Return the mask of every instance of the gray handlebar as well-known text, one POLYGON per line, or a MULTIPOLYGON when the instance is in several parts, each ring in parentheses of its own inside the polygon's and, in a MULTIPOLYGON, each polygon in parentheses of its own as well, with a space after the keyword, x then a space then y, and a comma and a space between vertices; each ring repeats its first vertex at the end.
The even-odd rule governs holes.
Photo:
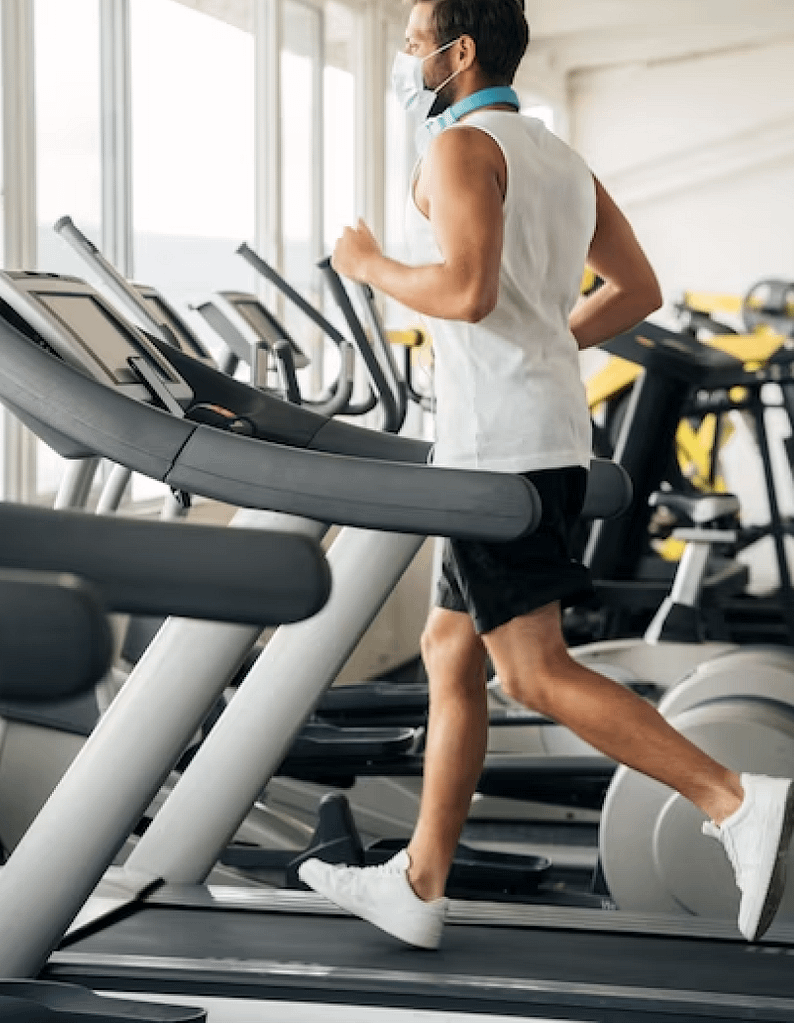
POLYGON ((197 494, 220 499, 231 504, 286 512, 334 523, 401 532, 501 540, 511 539, 535 528, 540 514, 540 501, 534 488, 520 477, 501 473, 444 469, 334 455, 288 447, 225 432, 177 418, 128 397, 92 379, 36 346, 8 323, 0 321, 0 397, 27 414, 29 422, 36 421, 116 463, 197 494))

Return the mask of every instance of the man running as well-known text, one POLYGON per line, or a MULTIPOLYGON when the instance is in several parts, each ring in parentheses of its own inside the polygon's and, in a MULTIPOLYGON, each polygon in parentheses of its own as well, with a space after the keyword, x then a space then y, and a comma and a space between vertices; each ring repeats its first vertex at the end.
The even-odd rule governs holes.
POLYGON ((412 182, 406 221, 415 266, 387 258, 364 223, 344 231, 332 258, 337 272, 378 289, 427 318, 434 343, 437 405, 434 465, 524 473, 541 494, 542 523, 532 535, 510 543, 446 541, 438 596, 422 637, 422 652, 429 679, 430 703, 420 816, 408 847, 382 867, 336 867, 311 859, 300 868, 300 877, 318 893, 410 944, 434 949, 440 941, 446 908, 446 880, 482 766, 487 742, 486 662, 489 657, 507 694, 561 724, 609 757, 673 787, 707 815, 704 831, 723 842, 742 892, 738 927, 752 941, 768 928, 783 893, 786 855, 794 817, 794 790, 789 780, 737 774, 706 756, 630 690, 584 667, 568 655, 561 628, 561 609, 579 600, 592 587, 586 568, 569 556, 569 534, 582 506, 591 451, 590 423, 577 353, 632 327, 662 304, 658 281, 628 222, 583 160, 538 121, 520 115, 518 98, 510 86, 530 38, 521 0, 415 0, 409 15, 405 50, 395 60, 394 83, 398 97, 422 118, 417 137, 423 155, 412 182), (603 287, 576 304, 585 263, 605 281, 603 287))

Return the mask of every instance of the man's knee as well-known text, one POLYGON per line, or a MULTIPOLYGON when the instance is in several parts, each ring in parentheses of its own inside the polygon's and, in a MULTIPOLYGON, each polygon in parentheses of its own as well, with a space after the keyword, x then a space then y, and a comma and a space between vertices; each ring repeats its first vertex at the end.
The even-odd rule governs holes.
MULTIPOLYGON (((565 674, 565 665, 560 656, 545 658, 539 658, 499 671, 499 678, 503 691, 512 699, 538 713, 553 717, 554 713, 556 693, 565 674)), ((567 659, 567 653, 562 656, 567 659)))
POLYGON ((431 657, 444 650, 457 649, 465 643, 470 629, 467 616, 443 610, 436 609, 430 615, 427 620, 421 636, 420 643, 422 655, 431 657))
POLYGON ((470 618, 466 615, 443 610, 436 610, 430 615, 421 636, 420 647, 423 659, 430 672, 436 664, 457 665, 473 662, 484 664, 485 655, 481 640, 474 630, 470 618))
POLYGON ((526 669, 509 672, 500 671, 498 675, 502 690, 511 699, 532 710, 542 713, 541 706, 543 699, 543 688, 535 674, 526 669))

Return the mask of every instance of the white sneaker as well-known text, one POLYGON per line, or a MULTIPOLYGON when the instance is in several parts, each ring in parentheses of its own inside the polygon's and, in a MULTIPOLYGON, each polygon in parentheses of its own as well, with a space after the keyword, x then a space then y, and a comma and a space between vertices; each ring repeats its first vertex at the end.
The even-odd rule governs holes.
POLYGON ((794 785, 791 780, 774 778, 759 775, 741 774, 741 781, 745 796, 740 808, 719 826, 709 821, 703 823, 703 833, 717 839, 721 842, 734 869, 737 885, 742 893, 738 921, 739 930, 749 942, 759 939, 771 924, 780 903, 785 887, 788 850, 794 824, 794 785))
POLYGON ((448 903, 446 897, 427 902, 418 897, 411 886, 407 876, 410 861, 407 850, 403 849, 383 865, 362 868, 328 864, 316 858, 305 861, 298 869, 299 876, 305 884, 337 905, 409 944, 425 948, 436 949, 440 941, 448 903))

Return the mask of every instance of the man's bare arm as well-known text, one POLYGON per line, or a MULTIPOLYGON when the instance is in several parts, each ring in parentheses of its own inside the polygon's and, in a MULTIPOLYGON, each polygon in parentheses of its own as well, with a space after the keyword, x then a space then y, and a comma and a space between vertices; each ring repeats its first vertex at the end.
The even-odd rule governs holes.
POLYGON ((581 302, 571 314, 570 326, 580 349, 597 345, 634 326, 662 305, 662 296, 656 276, 629 223, 598 180, 594 178, 596 190, 597 224, 586 263, 604 280, 605 284, 581 302))
POLYGON ((413 267, 384 256, 368 228, 360 221, 357 228, 347 228, 337 244, 332 259, 333 268, 345 276, 369 284, 419 313, 445 319, 478 322, 492 311, 497 302, 503 237, 503 193, 504 163, 501 152, 490 137, 475 129, 454 129, 434 139, 425 169, 430 221, 442 256, 442 262, 413 267))

